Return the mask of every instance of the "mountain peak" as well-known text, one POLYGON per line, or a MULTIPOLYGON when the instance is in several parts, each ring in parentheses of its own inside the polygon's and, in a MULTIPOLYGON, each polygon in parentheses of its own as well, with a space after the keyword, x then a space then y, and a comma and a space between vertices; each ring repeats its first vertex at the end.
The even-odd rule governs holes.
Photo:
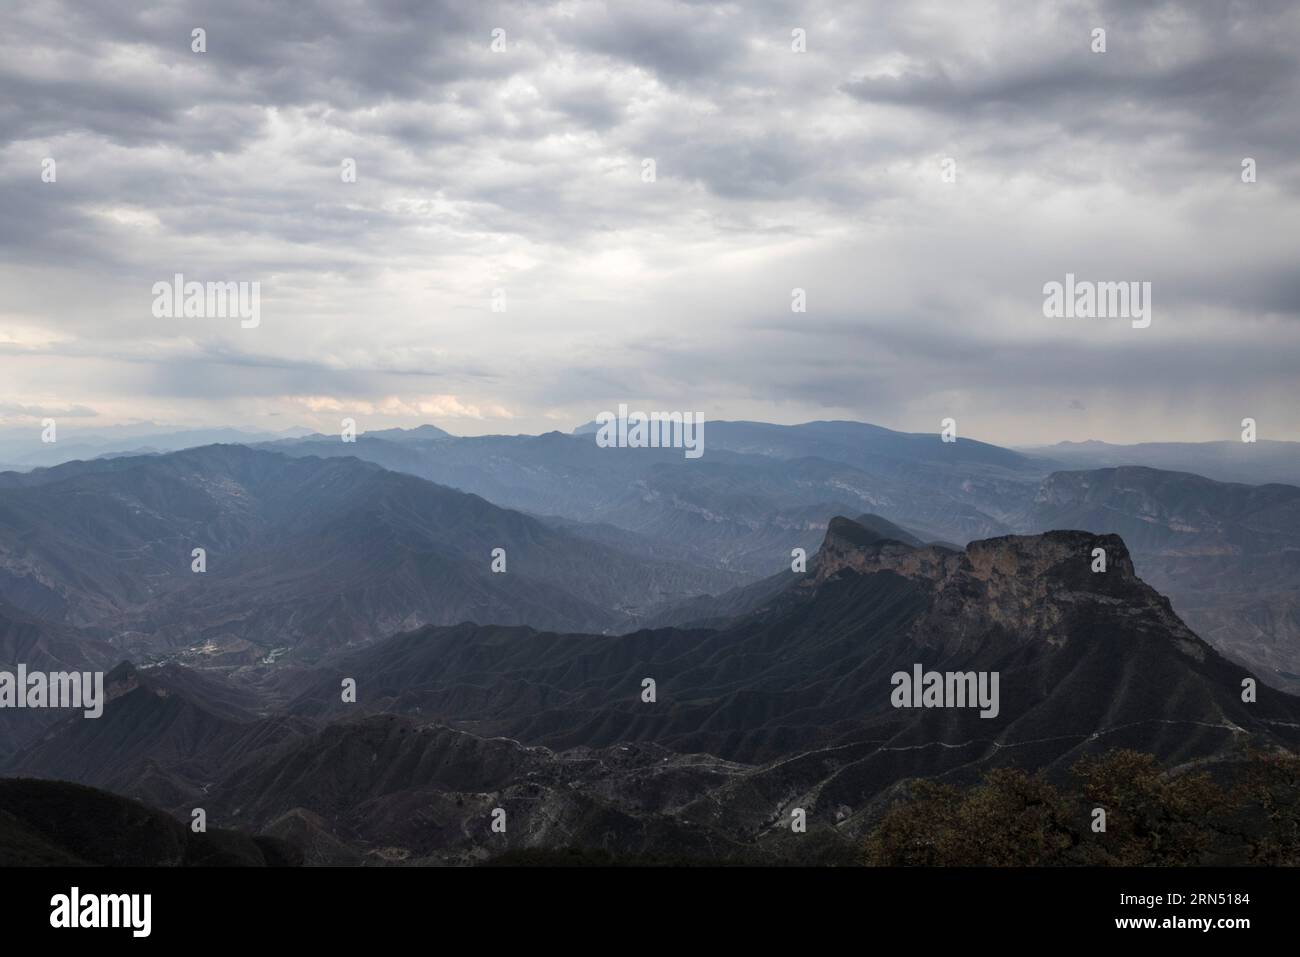
POLYGON ((1054 530, 1035 535, 1012 535, 971 542, 964 552, 973 575, 987 581, 996 574, 1044 576, 1067 573, 1073 578, 1078 565, 1089 574, 1101 574, 1092 570, 1095 549, 1102 549, 1105 554, 1105 573, 1131 580, 1137 579, 1130 553, 1122 538, 1115 534, 1099 534, 1076 530, 1054 530))
POLYGON ((865 574, 887 570, 911 578, 924 578, 939 582, 961 571, 982 582, 998 577, 1028 576, 1034 578, 1073 575, 1079 565, 1090 574, 1095 560, 1094 549, 1105 551, 1105 571, 1126 579, 1137 580, 1130 553, 1120 536, 1072 530, 1057 530, 1035 535, 1010 535, 971 542, 962 552, 939 545, 921 545, 889 537, 858 521, 839 516, 830 520, 822 547, 818 553, 816 577, 819 583, 847 568, 865 574))
POLYGON ((938 546, 916 545, 885 536, 857 521, 838 515, 830 520, 824 540, 815 560, 814 584, 818 585, 846 569, 862 575, 888 570, 907 577, 938 581, 954 573, 964 554, 938 546))
POLYGON ((929 613, 917 620, 913 634, 920 643, 951 648, 978 634, 1003 634, 1013 645, 1032 635, 1050 640, 1069 630, 1082 608, 1108 614, 1121 606, 1132 621, 1142 620, 1154 630, 1160 630, 1180 640, 1186 653, 1199 656, 1205 647, 1174 613, 1168 601, 1137 576, 1128 550, 1119 535, 1063 530, 1025 536, 1005 536, 972 542, 962 552, 935 545, 914 546, 887 539, 873 538, 871 531, 847 518, 833 519, 805 587, 814 589, 847 571, 861 576, 888 572, 916 582, 933 594, 929 613), (1099 549, 1105 553, 1104 572, 1101 567, 1099 549))

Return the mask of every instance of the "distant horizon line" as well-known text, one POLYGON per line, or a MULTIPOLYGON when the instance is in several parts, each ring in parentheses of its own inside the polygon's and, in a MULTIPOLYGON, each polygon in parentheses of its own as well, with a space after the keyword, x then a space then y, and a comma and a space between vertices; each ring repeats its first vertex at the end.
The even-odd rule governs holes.
MULTIPOLYGON (((120 440, 138 440, 144 444, 152 437, 208 432, 236 432, 255 437, 271 437, 277 440, 300 439, 316 436, 329 437, 331 433, 300 424, 278 429, 268 429, 242 425, 174 426, 151 422, 117 424, 79 429, 69 424, 59 423, 68 444, 76 444, 80 432, 82 442, 92 438, 112 441, 114 431, 149 430, 136 435, 123 435, 120 440)), ((959 434, 957 439, 1015 451, 1030 451, 1075 446, 1106 446, 1121 448, 1155 445, 1235 445, 1239 442, 1231 438, 1209 439, 1147 439, 1131 442, 1115 442, 1099 438, 1076 439, 1020 444, 1007 444, 959 434)), ((598 426, 594 418, 568 429, 558 428, 541 431, 508 431, 459 434, 431 420, 412 425, 396 425, 365 429, 358 422, 357 436, 397 432, 413 432, 423 428, 435 428, 453 438, 475 438, 524 436, 537 437, 550 434, 577 435, 582 428, 594 433, 598 426)), ((791 423, 744 418, 709 418, 701 420, 706 424, 749 424, 790 429, 819 424, 844 424, 861 426, 900 435, 920 436, 931 433, 898 429, 865 420, 840 418, 812 419, 791 423)), ((34 427, 0 426, 0 441, 10 441, 34 427)), ((1254 444, 1300 444, 1298 439, 1271 439, 1260 437, 1254 444)), ((932 433, 938 436, 942 430, 936 428, 932 433)))

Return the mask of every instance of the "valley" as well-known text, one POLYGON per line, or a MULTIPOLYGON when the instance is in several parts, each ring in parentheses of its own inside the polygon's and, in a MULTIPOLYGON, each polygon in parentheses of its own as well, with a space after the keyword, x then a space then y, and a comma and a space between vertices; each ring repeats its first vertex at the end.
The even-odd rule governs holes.
POLYGON ((622 858, 767 863, 850 863, 916 778, 970 789, 998 769, 1031 769, 1061 783, 1082 758, 1137 751, 1174 768, 1217 767, 1234 776, 1248 750, 1300 748, 1300 700, 1283 693, 1296 665, 1289 614, 1300 488, 1231 484, 1138 466, 1079 472, 977 443, 943 444, 853 425, 812 423, 808 429, 710 422, 710 453, 700 461, 660 461, 661 449, 597 449, 592 433, 463 441, 434 430, 328 444, 322 437, 93 460, 0 477, 0 635, 14 660, 103 669, 106 705, 96 721, 36 710, 0 737, 0 770, 6 778, 72 781, 146 803, 184 821, 199 807, 215 825, 288 842, 311 864, 475 864, 527 850, 568 848, 622 858), (512 508, 419 475, 420 471, 506 495, 512 508), (1268 621, 1271 645, 1239 624, 1268 621), (922 679, 899 701, 899 676, 922 679), (1261 682, 1253 701, 1242 696, 1244 679, 1261 682))

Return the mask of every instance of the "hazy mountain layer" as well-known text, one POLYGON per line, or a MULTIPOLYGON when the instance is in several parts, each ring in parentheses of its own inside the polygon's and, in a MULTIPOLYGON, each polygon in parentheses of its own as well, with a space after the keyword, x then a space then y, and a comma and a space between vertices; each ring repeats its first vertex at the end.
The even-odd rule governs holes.
POLYGON ((294 454, 331 455, 353 454, 381 465, 475 493, 501 505, 573 521, 613 525, 699 565, 738 570, 756 578, 783 566, 792 547, 815 549, 832 515, 868 512, 886 514, 927 538, 961 542, 1013 530, 1008 520, 1019 512, 1054 463, 973 441, 942 442, 938 434, 908 434, 852 422, 819 422, 787 427, 760 423, 706 422, 704 457, 688 461, 680 449, 601 448, 592 433, 455 438, 389 432, 363 435, 354 445, 323 437, 274 443, 271 447, 294 454))
POLYGON ((602 630, 626 625, 646 608, 738 581, 735 575, 639 557, 454 490, 352 459, 294 458, 237 446, 214 446, 166 455, 72 463, 38 473, 11 476, 0 498, 0 599, 50 620, 112 632, 116 646, 131 655, 177 654, 212 663, 249 663, 270 655, 312 656, 424 623, 474 621, 602 630), (194 573, 191 555, 194 548, 206 549, 206 572, 194 573), (505 573, 491 570, 495 549, 505 549, 505 573))
POLYGON ((1096 441, 1063 443, 1025 450, 1027 454, 1042 455, 1072 469, 1091 469, 1126 466, 1143 466, 1171 471, 1190 472, 1219 481, 1253 484, 1280 483, 1300 486, 1300 443, 1294 442, 1261 440, 1251 443, 1235 440, 1203 443, 1155 442, 1121 445, 1096 441))

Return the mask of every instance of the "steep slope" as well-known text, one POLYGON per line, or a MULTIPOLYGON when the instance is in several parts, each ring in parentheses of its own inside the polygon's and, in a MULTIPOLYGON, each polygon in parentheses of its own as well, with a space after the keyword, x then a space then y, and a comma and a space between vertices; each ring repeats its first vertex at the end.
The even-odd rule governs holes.
MULTIPOLYGON (((765 607, 798 581, 799 577, 786 570, 759 581, 716 595, 701 595, 683 602, 673 603, 653 612, 645 623, 647 627, 723 627, 728 621, 757 611, 765 607)), ((887 539, 918 547, 924 543, 916 536, 881 516, 865 513, 854 521, 864 531, 857 533, 861 545, 866 545, 873 541, 887 539)))
POLYGON ((220 819, 281 833, 306 830, 327 849, 321 861, 338 860, 341 846, 359 848, 372 863, 472 863, 513 848, 568 845, 598 846, 621 855, 651 852, 704 858, 731 851, 679 817, 682 806, 746 769, 714 758, 681 756, 657 747, 625 746, 557 753, 501 738, 487 738, 391 715, 377 715, 330 725, 313 736, 294 739, 239 766, 206 797, 220 819), (494 810, 505 811, 505 833, 492 831, 494 810))
POLYGON ((1072 526, 1120 534, 1131 547, 1140 574, 1165 595, 1196 632, 1221 651, 1250 665, 1265 679, 1283 688, 1300 689, 1300 488, 1287 485, 1247 485, 1223 483, 1185 473, 1128 467, 1084 472, 1054 473, 1044 482, 1024 523, 1029 528, 1072 526))
POLYGON ((0 866, 281 866, 301 863, 301 853, 293 846, 274 837, 249 835, 215 827, 198 834, 174 818, 130 799, 74 784, 26 779, 0 779, 0 866))
POLYGON ((111 644, 98 634, 61 625, 39 618, 7 603, 0 601, 0 667, 26 663, 31 669, 52 670, 88 670, 101 669, 113 663, 116 654, 111 644))
POLYGON ((569 846, 726 859, 782 859, 812 851, 788 846, 790 810, 805 808, 813 828, 837 841, 862 833, 900 780, 918 776, 969 782, 989 767, 1011 764, 1059 773, 1082 755, 1120 746, 1150 752, 1169 764, 1222 760, 1246 745, 1300 747, 1300 700, 1261 686, 1255 702, 1243 699, 1244 669, 1224 659, 1184 625, 1164 599, 1136 576, 1129 553, 1118 536, 1069 531, 979 541, 962 550, 908 544, 848 519, 835 518, 810 568, 756 612, 720 628, 664 629, 621 635, 564 634, 501 626, 425 627, 328 660, 306 682, 288 715, 233 721, 194 700, 200 689, 170 682, 179 704, 136 688, 110 702, 102 721, 139 729, 140 752, 120 752, 67 726, 24 753, 20 766, 62 775, 92 772, 112 782, 110 765, 148 764, 156 801, 180 813, 201 796, 216 823, 294 835, 310 844, 316 861, 466 863, 510 848, 569 846), (896 675, 935 671, 998 677, 996 698, 921 708, 897 699, 896 675), (490 830, 493 809, 507 810, 506 836, 490 830), (340 696, 341 678, 356 680, 356 704, 340 696), (1091 571, 1095 548, 1107 551, 1107 571, 1091 571), (644 694, 646 677, 656 682, 653 701, 644 694))
POLYGON ((223 742, 235 739, 255 715, 244 707, 254 703, 228 684, 171 666, 142 671, 125 662, 105 675, 106 706, 100 718, 65 717, 12 757, 4 767, 5 775, 64 779, 127 794, 157 806, 172 807, 197 797, 215 772, 211 752, 223 742))
POLYGON ((961 542, 1011 531, 1010 517, 1019 513, 1053 463, 966 439, 944 444, 937 434, 907 434, 853 422, 815 422, 791 427, 743 422, 707 422, 704 429, 705 454, 697 460, 685 460, 680 449, 600 448, 591 433, 459 438, 364 435, 351 447, 323 437, 282 442, 267 446, 290 454, 335 455, 350 453, 390 468, 479 494, 498 504, 573 521, 613 525, 675 550, 679 560, 763 577, 780 568, 792 547, 815 549, 831 516, 869 511, 890 515, 927 538, 961 542))
MULTIPOLYGON (((116 652, 109 643, 95 634, 40 619, 0 601, 0 669, 14 674, 19 665, 25 665, 28 672, 105 671, 116 659, 116 652)), ((5 711, 0 718, 0 766, 16 750, 49 727, 67 717, 67 712, 56 709, 19 709, 5 711)))
MULTIPOLYGON (((1071 531, 977 542, 961 553, 934 546, 918 548, 876 537, 849 519, 836 519, 810 573, 763 612, 719 630, 662 630, 599 638, 500 628, 429 629, 398 636, 338 663, 339 673, 356 677, 364 706, 450 721, 460 727, 558 748, 652 740, 679 751, 701 751, 747 762, 761 762, 802 750, 858 743, 972 742, 962 761, 1046 738, 1045 752, 1067 752, 1102 734, 1176 758, 1223 746, 1242 730, 1285 737, 1300 715, 1295 699, 1269 691, 1253 706, 1240 701, 1242 669, 1226 661, 1182 624, 1165 600, 1135 576, 1125 547, 1119 538, 1071 531), (919 663, 927 668, 1000 671, 1002 701, 998 717, 985 720, 967 709, 902 710, 891 707, 891 676, 919 663), (1109 571, 1098 575, 1089 569, 1094 546, 1109 551, 1109 571), (658 703, 646 705, 639 696, 643 677, 657 680, 658 703)), ((329 681, 304 693, 294 708, 317 717, 347 712, 329 681)))
POLYGON ((235 446, 213 446, 160 456, 71 463, 44 472, 38 482, 0 491, 0 598, 53 621, 113 628, 125 653, 139 656, 187 654, 191 661, 250 664, 271 653, 311 658, 334 646, 359 643, 404 627, 469 620, 604 630, 628 622, 642 609, 736 579, 633 556, 466 494, 353 459, 294 458, 235 446), (207 572, 191 572, 191 551, 198 546, 207 550, 207 572), (490 563, 495 549, 505 549, 506 572, 494 574, 490 563))

